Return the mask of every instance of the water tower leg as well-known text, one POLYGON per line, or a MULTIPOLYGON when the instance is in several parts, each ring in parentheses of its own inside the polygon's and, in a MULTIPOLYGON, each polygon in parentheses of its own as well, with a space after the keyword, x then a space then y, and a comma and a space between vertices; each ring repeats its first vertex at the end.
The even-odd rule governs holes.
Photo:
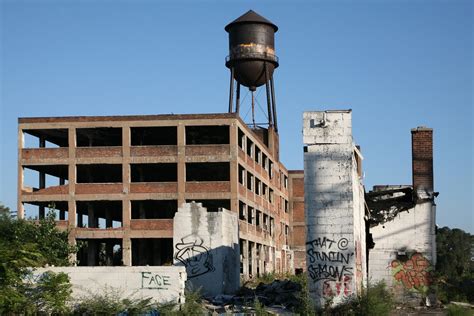
POLYGON ((273 77, 272 75, 270 79, 271 89, 272 98, 273 110, 273 116, 275 132, 278 132, 277 120, 276 113, 276 102, 275 98, 274 85, 273 77))
POLYGON ((233 107, 233 92, 234 78, 233 80, 234 74, 234 68, 232 67, 229 69, 231 70, 230 79, 230 85, 229 102, 229 107, 228 112, 231 113, 232 113, 233 107))
POLYGON ((239 113, 240 107, 240 85, 241 87, 240 83, 237 82, 237 86, 236 101, 236 112, 239 113))
POLYGON ((265 62, 265 81, 266 89, 267 105, 268 119, 269 127, 273 125, 273 122, 271 108, 270 90, 269 81, 269 77, 267 65, 265 62))

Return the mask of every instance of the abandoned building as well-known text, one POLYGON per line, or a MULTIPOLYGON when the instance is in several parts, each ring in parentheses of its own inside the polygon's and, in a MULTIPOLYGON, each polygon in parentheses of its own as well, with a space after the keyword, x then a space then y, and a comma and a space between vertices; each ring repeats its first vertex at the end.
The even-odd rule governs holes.
MULTIPOLYGON (((304 174, 294 179, 290 172, 290 201, 292 205, 293 229, 297 231, 298 203, 303 202, 305 211, 306 245, 306 262, 310 294, 316 305, 323 306, 330 297, 336 305, 355 293, 359 294, 363 286, 383 280, 392 290, 398 299, 406 302, 412 299, 419 305, 419 299, 428 293, 436 260, 435 216, 436 210, 433 176, 433 144, 432 129, 424 127, 412 128, 412 185, 376 185, 371 192, 364 193, 362 163, 363 157, 359 148, 353 141, 351 111, 335 111, 305 112, 303 116, 303 135, 305 164, 304 174), (300 178, 304 178, 304 195, 301 190, 300 178), (295 196, 295 192, 305 200, 295 196)), ((295 252, 300 249, 302 239, 292 235, 295 252)))
POLYGON ((169 265, 173 263, 173 231, 181 228, 173 224, 173 217, 182 203, 194 201, 200 203, 210 212, 215 212, 222 208, 238 214, 239 224, 240 271, 244 276, 273 271, 288 271, 292 269, 293 255, 290 249, 290 209, 288 172, 279 159, 279 143, 272 71, 279 65, 273 49, 273 35, 278 27, 251 10, 224 28, 229 32, 230 53, 225 62, 231 73, 229 105, 229 113, 215 114, 77 117, 19 118, 18 215, 23 218, 25 208, 34 210, 29 214, 41 218, 45 216, 45 208, 52 206, 59 211, 58 225, 70 229, 70 242, 84 244, 77 256, 78 265, 94 266, 99 265, 169 265), (266 126, 246 125, 239 116, 241 85, 249 88, 252 94, 259 86, 266 85, 269 121, 266 126), (253 49, 245 43, 259 42, 253 49), (264 41, 257 40, 264 33, 264 41))
POLYGON ((229 54, 224 65, 230 69, 230 86, 228 113, 124 116, 102 116, 19 118, 18 143, 18 216, 44 217, 46 208, 58 209, 58 226, 70 230, 69 243, 83 245, 74 260, 80 266, 186 266, 188 280, 205 286, 208 293, 231 293, 237 289, 240 276, 248 277, 268 272, 307 272, 311 297, 321 307, 329 297, 336 304, 353 295, 359 294, 368 281, 383 280, 399 293, 423 291, 430 282, 430 274, 436 261, 435 232, 435 211, 433 174, 432 129, 421 127, 412 130, 413 185, 378 185, 366 193, 363 183, 362 154, 352 136, 352 110, 305 112, 303 118, 304 170, 287 170, 279 159, 279 138, 273 74, 279 63, 274 46, 274 35, 279 27, 250 10, 224 28, 229 34, 229 54), (267 122, 256 124, 254 92, 259 88, 266 90, 267 122), (240 92, 242 86, 250 89, 252 121, 246 124, 239 115, 241 104, 240 92))

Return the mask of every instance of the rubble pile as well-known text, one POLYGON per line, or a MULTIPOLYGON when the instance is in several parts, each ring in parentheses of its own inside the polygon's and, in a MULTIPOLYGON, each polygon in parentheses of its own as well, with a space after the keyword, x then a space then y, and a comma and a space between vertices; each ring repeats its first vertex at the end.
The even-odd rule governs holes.
POLYGON ((285 313, 285 311, 289 313, 299 305, 299 301, 300 293, 302 288, 300 284, 289 280, 276 280, 268 284, 261 283, 254 289, 245 286, 241 288, 236 295, 219 295, 212 297, 205 298, 205 306, 207 310, 218 313, 241 312, 248 312, 254 307, 256 300, 267 308, 276 312, 280 315, 285 313))

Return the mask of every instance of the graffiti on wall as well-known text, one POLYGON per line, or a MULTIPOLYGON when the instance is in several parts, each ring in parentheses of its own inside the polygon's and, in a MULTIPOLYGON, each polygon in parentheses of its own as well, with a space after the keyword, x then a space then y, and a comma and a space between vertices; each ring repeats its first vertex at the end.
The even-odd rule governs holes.
POLYGON ((432 274, 433 268, 430 262, 421 253, 415 252, 406 260, 398 259, 400 260, 393 260, 391 263, 392 274, 395 280, 409 290, 415 290, 423 292, 426 292, 432 281, 432 274))
POLYGON ((189 241, 188 242, 186 237, 181 239, 181 242, 176 244, 175 247, 177 251, 175 255, 175 259, 179 261, 186 267, 188 278, 189 279, 211 272, 215 270, 213 263, 213 258, 208 248, 203 245, 204 241, 200 238, 189 241))
POLYGON ((315 283, 322 282, 322 292, 325 297, 342 295, 347 296, 352 294, 352 289, 353 269, 352 264, 354 253, 348 250, 349 242, 347 238, 341 238, 337 240, 324 237, 320 237, 306 243, 307 246, 308 270, 309 275, 315 283))
POLYGON ((166 275, 155 274, 151 272, 141 272, 141 288, 144 289, 160 289, 167 290, 169 285, 171 285, 170 280, 170 276, 166 275))

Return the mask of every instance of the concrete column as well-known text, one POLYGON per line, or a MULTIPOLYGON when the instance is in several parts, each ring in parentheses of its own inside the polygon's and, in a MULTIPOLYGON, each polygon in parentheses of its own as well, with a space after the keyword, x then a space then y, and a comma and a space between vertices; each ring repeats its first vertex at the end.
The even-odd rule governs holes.
POLYGON ((145 219, 146 217, 145 209, 143 203, 140 203, 139 208, 139 218, 141 219, 145 219))
POLYGON ((76 153, 76 129, 71 126, 68 130, 68 146, 69 144, 68 153, 68 186, 69 190, 68 209, 68 220, 70 229, 74 229, 76 226, 76 206, 75 195, 76 173, 75 157, 76 153))
POLYGON ((178 208, 185 202, 185 183, 186 179, 185 168, 185 127, 181 122, 177 127, 177 131, 178 157, 177 173, 178 187, 178 208))
POLYGON ((242 255, 241 253, 242 258, 243 270, 243 274, 244 276, 248 276, 249 274, 249 248, 248 240, 246 240, 242 239, 243 244, 242 255))
POLYGON ((110 240, 107 240, 106 243, 106 265, 109 266, 113 266, 113 252, 114 242, 110 240))
POLYGON ((108 208, 105 210, 106 228, 112 228, 113 226, 112 211, 116 211, 117 210, 112 210, 109 208, 108 208))
POLYGON ((97 241, 93 239, 89 239, 87 242, 88 260, 88 266, 96 266, 97 264, 97 241))
POLYGON ((81 213, 77 213, 77 227, 83 227, 83 215, 81 213))
POLYGON ((124 229, 124 233, 122 241, 122 261, 123 265, 128 266, 132 266, 132 258, 131 245, 130 232, 131 210, 130 197, 129 197, 131 177, 130 174, 130 149, 131 143, 130 126, 124 125, 122 128, 122 153, 123 157, 122 170, 122 177, 123 191, 124 197, 122 201, 122 226, 124 229))
POLYGON ((147 249, 148 239, 140 239, 138 243, 138 253, 139 257, 138 259, 138 263, 140 266, 144 266, 148 264, 148 253, 147 249))
MULTIPOLYGON (((76 245, 76 204, 75 195, 76 173, 75 157, 76 153, 76 130, 73 126, 68 129, 68 186, 69 190, 68 203, 68 223, 69 233, 68 240, 70 245, 76 245)), ((75 263, 77 259, 77 255, 73 254, 69 258, 70 262, 75 263)), ((82 227, 82 220, 81 223, 79 227, 82 227)))
POLYGON ((159 240, 153 240, 153 242, 150 248, 152 252, 152 264, 150 265, 161 265, 162 263, 162 252, 165 250, 160 247, 160 243, 159 240))
POLYGON ((235 122, 229 126, 230 130, 229 132, 230 138, 230 179, 231 201, 230 210, 238 214, 239 210, 238 189, 239 184, 238 180, 239 176, 238 165, 238 128, 235 122))
MULTIPOLYGON (((45 188, 46 180, 46 174, 43 172, 39 172, 39 188, 40 190, 45 188)), ((45 218, 45 207, 41 205, 40 207, 39 205, 39 219, 41 219, 45 218)), ((45 140, 43 137, 40 137, 39 142, 39 148, 44 148, 45 146, 46 141, 45 140)))
POLYGON ((96 216, 94 211, 94 207, 90 204, 88 204, 88 227, 91 228, 97 228, 97 220, 98 220, 96 216))
POLYGON ((18 164, 17 168, 18 168, 17 191, 17 215, 19 219, 24 218, 24 207, 22 201, 22 194, 24 178, 24 170, 22 164, 22 150, 24 146, 24 136, 22 128, 19 125, 18 130, 17 140, 18 144, 18 164))
POLYGON ((257 267, 256 248, 256 243, 254 242, 249 242, 250 252, 251 255, 250 256, 251 267, 250 271, 249 271, 252 276, 256 276, 257 272, 257 267))

